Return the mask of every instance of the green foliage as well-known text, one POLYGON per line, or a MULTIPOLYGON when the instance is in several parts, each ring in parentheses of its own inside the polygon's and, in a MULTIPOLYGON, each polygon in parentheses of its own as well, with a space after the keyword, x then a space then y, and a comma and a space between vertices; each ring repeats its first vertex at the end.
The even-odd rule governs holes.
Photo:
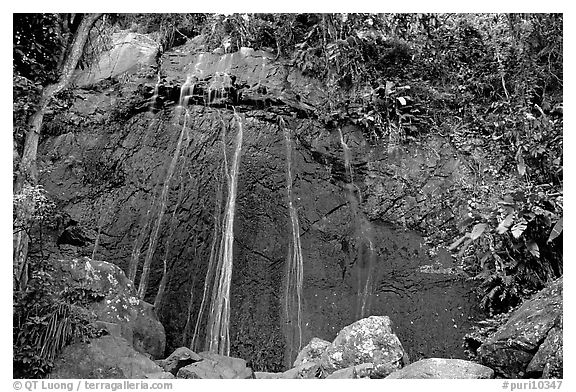
POLYGON ((62 18, 57 14, 14 14, 13 59, 14 74, 18 75, 42 84, 55 81, 58 75, 56 75, 57 65, 65 46, 64 38, 61 33, 62 29, 62 18))
POLYGON ((460 153, 470 161, 470 177, 459 187, 468 202, 469 214, 456 223, 467 232, 465 240, 453 244, 456 258, 460 259, 481 282, 482 306, 493 313, 506 311, 524 296, 541 288, 545 283, 562 274, 562 250, 561 223, 563 206, 562 175, 563 126, 562 113, 562 48, 562 16, 554 14, 533 14, 515 15, 493 14, 440 15, 443 22, 425 32, 414 28, 411 33, 415 43, 415 57, 405 76, 411 86, 417 86, 420 91, 418 98, 428 116, 431 130, 446 134, 460 153), (480 225, 486 225, 481 233, 477 229, 480 225))
POLYGON ((54 203, 50 201, 41 185, 33 186, 25 185, 21 192, 13 195, 13 228, 14 232, 22 229, 28 225, 28 221, 41 224, 49 220, 53 215, 55 207, 54 203), (20 221, 25 218, 27 222, 20 221))
POLYGON ((502 182, 501 197, 498 201, 490 200, 478 200, 469 204, 470 223, 468 236, 473 240, 461 249, 458 255, 474 261, 476 278, 481 279, 481 288, 483 292, 481 306, 492 313, 504 312, 519 302, 521 298, 539 289, 546 283, 561 275, 563 271, 562 260, 562 229, 563 195, 554 192, 553 186, 539 186, 527 187, 517 183, 507 185, 502 182), (474 238, 474 229, 480 220, 487 229, 474 238))
POLYGON ((109 15, 110 24, 121 29, 126 29, 143 34, 157 34, 158 40, 164 51, 176 46, 184 44, 188 39, 198 35, 205 24, 208 17, 208 14, 192 13, 157 13, 153 14, 113 14, 109 15))
POLYGON ((21 147, 24 143, 24 138, 28 128, 27 120, 28 120, 36 110, 41 94, 41 85, 30 80, 23 76, 14 74, 13 79, 13 139, 14 145, 18 152, 21 153, 21 147))
POLYGON ((102 299, 103 295, 81 285, 62 288, 56 286, 50 273, 51 267, 44 261, 37 261, 30 264, 33 271, 32 278, 25 292, 16 292, 14 299, 13 328, 13 348, 14 378, 42 378, 48 375, 53 366, 55 358, 66 345, 79 341, 86 341, 90 338, 100 336, 101 332, 93 324, 95 315, 86 309, 86 305, 102 299))

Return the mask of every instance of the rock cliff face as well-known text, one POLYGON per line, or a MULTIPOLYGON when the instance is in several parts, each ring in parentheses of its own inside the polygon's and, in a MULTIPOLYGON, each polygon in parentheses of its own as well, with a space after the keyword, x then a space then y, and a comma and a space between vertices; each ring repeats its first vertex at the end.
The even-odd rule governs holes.
POLYGON ((185 118, 177 103, 185 103, 190 115, 186 125, 185 144, 170 186, 146 299, 153 302, 161 275, 163 257, 167 256, 169 271, 166 296, 157 310, 167 332, 167 350, 189 345, 200 304, 214 230, 214 215, 218 189, 226 189, 221 171, 225 153, 230 158, 237 129, 232 115, 235 109, 244 120, 244 136, 236 206, 234 260, 231 295, 231 355, 246 359, 255 370, 279 371, 291 366, 300 348, 314 336, 332 341, 341 328, 369 315, 387 315, 395 321, 397 334, 412 361, 424 356, 464 357, 460 339, 477 313, 471 287, 448 261, 436 269, 421 235, 408 228, 436 227, 465 212, 451 192, 454 184, 468 172, 464 161, 438 136, 423 143, 402 145, 372 144, 355 125, 332 130, 316 119, 316 110, 325 104, 326 94, 319 83, 300 74, 293 66, 276 62, 269 54, 245 49, 232 54, 201 53, 195 42, 163 54, 158 64, 128 68, 121 78, 113 77, 75 89, 70 109, 56 113, 46 122, 46 136, 40 146, 41 183, 56 202, 61 214, 60 225, 49 233, 53 246, 44 250, 54 257, 91 255, 99 233, 96 259, 107 259, 126 271, 134 249, 141 249, 142 259, 148 246, 148 233, 157 215, 158 198, 185 118), (293 136, 292 167, 294 202, 299 217, 304 271, 301 340, 293 320, 283 315, 287 252, 292 238, 286 188, 286 146, 280 116, 293 136), (345 164, 343 142, 349 147, 352 183, 345 164), (186 319, 190 307, 192 319, 186 319))

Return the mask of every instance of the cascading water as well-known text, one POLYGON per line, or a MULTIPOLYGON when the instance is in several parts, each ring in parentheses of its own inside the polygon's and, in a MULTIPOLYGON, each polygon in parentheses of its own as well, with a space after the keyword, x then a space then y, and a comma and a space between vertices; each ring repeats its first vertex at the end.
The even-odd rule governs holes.
MULTIPOLYGON (((221 203, 223 195, 220 179, 216 194, 216 200, 214 218, 214 227, 211 248, 204 285, 202 298, 196 320, 190 346, 193 349, 201 349, 199 341, 201 327, 204 314, 209 304, 206 327, 205 345, 202 349, 228 356, 230 349, 229 327, 230 321, 230 291, 233 263, 234 223, 237 187, 243 136, 243 120, 234 110, 234 118, 237 124, 236 144, 232 160, 229 167, 226 151, 226 133, 227 127, 222 117, 223 172, 227 183, 227 198, 223 213, 221 203)), ((228 72, 231 66, 232 55, 226 54, 219 59, 211 81, 203 90, 204 106, 226 103, 227 90, 232 82, 228 72)), ((189 95, 193 95, 196 82, 203 84, 203 53, 194 65, 193 70, 182 87, 181 100, 187 105, 189 95)), ((188 321, 190 321, 193 305, 193 299, 194 287, 192 287, 188 315, 188 321)))
POLYGON ((212 293, 212 298, 208 321, 207 347, 209 351, 218 353, 222 355, 229 355, 230 347, 229 329, 230 315, 230 287, 232 275, 233 261, 234 223, 236 196, 239 168, 243 137, 243 125, 241 117, 235 112, 234 117, 238 125, 235 149, 230 168, 227 168, 228 195, 223 220, 221 240, 212 293))
POLYGON ((345 191, 353 217, 354 231, 354 237, 356 242, 357 256, 355 261, 357 277, 357 292, 358 300, 356 318, 362 318, 367 314, 369 307, 369 301, 372 291, 375 260, 374 230, 370 222, 361 210, 360 205, 362 198, 359 187, 354 182, 354 178, 352 166, 350 149, 345 140, 340 128, 339 133, 340 141, 343 151, 346 179, 345 191))
MULTIPOLYGON (((158 239, 163 217, 165 213, 168 196, 171 180, 175 171, 182 147, 184 138, 186 132, 187 122, 189 118, 189 113, 186 109, 183 125, 176 146, 174 153, 166 174, 165 179, 160 198, 160 203, 159 210, 155 226, 151 234, 146 256, 144 261, 142 273, 140 279, 138 290, 138 294, 140 298, 144 298, 146 292, 152 259, 157 245, 158 239)), ((187 144, 190 139, 186 137, 187 141, 184 146, 184 152, 187 148, 187 144)))
POLYGON ((288 332, 288 340, 287 345, 288 351, 287 360, 291 363, 293 359, 294 340, 297 340, 297 349, 296 353, 300 351, 302 344, 302 297, 303 275, 303 260, 300 237, 300 227, 298 215, 294 202, 292 183, 292 145, 290 129, 285 125, 284 120, 280 117, 279 124, 284 133, 286 145, 286 181, 288 205, 292 235, 292 240, 289 246, 286 267, 285 304, 285 314, 288 332), (292 323, 296 324, 295 328, 292 323))
MULTIPOLYGON (((199 333, 200 324, 206 306, 206 302, 209 289, 214 280, 215 266, 217 258, 217 246, 219 235, 221 231, 222 188, 222 180, 218 178, 213 218, 214 222, 212 239, 209 260, 200 308, 198 312, 196 321, 190 346, 192 350, 200 349, 196 344, 199 333)), ((194 284, 191 291, 188 313, 188 320, 190 320, 192 311, 194 288, 194 284)), ((224 143, 225 128, 225 124, 223 124, 223 141, 224 143)), ((224 155, 225 157, 225 145, 223 142, 224 155)), ((226 166, 224 163, 222 166, 223 171, 226 166)), ((184 338, 185 340, 186 334, 185 333, 184 338)))
POLYGON ((153 95, 150 100, 149 109, 151 111, 153 111, 155 107, 157 99, 158 99, 159 95, 159 88, 161 83, 161 79, 160 72, 158 72, 157 77, 157 81, 154 88, 153 93, 153 95))
POLYGON ((339 127, 338 131, 339 131, 340 142, 343 149, 345 168, 346 173, 347 177, 346 179, 349 184, 354 185, 353 170, 351 165, 351 161, 350 150, 347 144, 344 139, 343 134, 341 129, 339 127))

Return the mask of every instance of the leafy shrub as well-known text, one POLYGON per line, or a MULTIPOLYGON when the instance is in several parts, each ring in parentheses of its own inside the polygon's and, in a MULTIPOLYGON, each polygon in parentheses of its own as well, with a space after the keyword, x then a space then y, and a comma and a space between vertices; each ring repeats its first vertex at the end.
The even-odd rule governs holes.
POLYGON ((40 261, 33 265, 33 276, 28 285, 26 292, 16 292, 14 300, 13 329, 13 348, 14 378, 42 378, 48 375, 52 368, 56 357, 66 345, 79 341, 86 341, 90 338, 100 336, 102 332, 93 325, 95 315, 84 307, 92 302, 103 299, 103 295, 81 285, 59 289, 54 285, 50 272, 50 267, 46 262, 40 261))
POLYGON ((55 208, 54 204, 47 196, 45 191, 41 185, 32 186, 28 185, 25 185, 21 192, 13 195, 13 231, 16 232, 26 227, 28 222, 22 222, 20 221, 23 217, 34 222, 40 223, 49 220, 53 213, 55 208))

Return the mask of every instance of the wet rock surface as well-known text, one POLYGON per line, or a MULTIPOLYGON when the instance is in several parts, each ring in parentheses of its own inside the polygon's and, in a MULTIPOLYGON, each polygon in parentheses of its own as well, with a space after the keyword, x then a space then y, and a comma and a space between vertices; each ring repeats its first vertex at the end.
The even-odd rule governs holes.
POLYGON ((180 347, 173 352, 170 356, 165 359, 161 360, 157 360, 156 363, 163 368, 165 372, 168 372, 176 376, 180 368, 181 368, 196 362, 202 361, 204 358, 199 355, 188 348, 184 347, 180 347))
POLYGON ((372 373, 374 369, 374 365, 371 363, 363 363, 365 364, 356 365, 334 371, 334 372, 326 377, 328 379, 348 379, 369 378, 372 373))
POLYGON ((328 373, 332 373, 337 370, 368 362, 374 364, 373 377, 384 377, 394 370, 402 368, 409 360, 398 337, 393 333, 391 320, 386 316, 372 316, 360 320, 342 329, 332 343, 323 353, 320 360, 323 369, 328 373))
POLYGON ((312 338, 312 340, 300 351, 293 364, 294 367, 298 366, 304 363, 311 362, 315 362, 319 361, 322 355, 331 344, 332 343, 322 339, 316 338, 312 338))
POLYGON ((65 347, 55 362, 50 377, 58 379, 91 379, 124 378, 132 379, 145 378, 149 375, 162 373, 162 369, 150 359, 144 355, 136 351, 126 339, 108 336, 93 339, 87 343, 76 343, 65 347))
POLYGON ((251 368, 246 367, 246 361, 242 359, 224 356, 213 353, 204 352, 200 353, 202 360, 183 367, 179 369, 176 375, 177 378, 194 379, 249 379, 254 378, 254 373, 251 368))
POLYGON ((495 370, 498 375, 508 378, 536 377, 553 378, 562 377, 563 371, 563 341, 562 337, 563 325, 562 297, 563 289, 563 279, 559 278, 549 286, 524 303, 515 311, 511 315, 507 322, 501 327, 485 342, 478 348, 478 355, 481 362, 495 370))
POLYGON ((456 359, 430 358, 418 361, 388 375, 386 379, 487 379, 494 378, 494 371, 488 367, 469 361, 456 359))
POLYGON ((165 343, 165 330, 154 312, 152 305, 138 298, 132 284, 118 266, 104 261, 92 260, 86 257, 77 259, 62 259, 53 263, 54 270, 53 275, 55 282, 63 287, 73 285, 80 285, 104 296, 101 300, 89 304, 89 309, 95 313, 97 326, 107 331, 111 335, 125 338, 139 352, 148 354, 155 358, 159 358, 164 355, 165 343))
MULTIPOLYGON (((160 280, 163 254, 167 251, 170 268, 166 296, 157 310, 167 332, 167 353, 190 343, 200 305, 213 234, 215 198, 222 181, 223 153, 231 154, 236 128, 230 103, 235 103, 244 120, 244 145, 241 159, 235 221, 234 265, 231 293, 231 355, 244 358, 253 369, 280 372, 293 365, 301 345, 315 337, 332 341, 339 330, 364 316, 386 314, 395 321, 396 333, 410 357, 465 357, 460 340, 478 313, 472 284, 459 274, 457 265, 445 265, 441 273, 427 273, 422 267, 434 264, 420 234, 405 227, 419 228, 415 221, 432 228, 448 219, 458 208, 442 209, 438 199, 448 199, 451 184, 467 172, 464 161, 454 155, 448 143, 438 138, 425 145, 397 146, 392 153, 385 145, 371 145, 358 128, 351 126, 341 130, 351 150, 354 181, 361 194, 359 208, 371 228, 374 257, 371 291, 362 298, 368 269, 363 260, 362 228, 357 227, 347 190, 343 153, 338 133, 306 114, 325 99, 314 82, 284 64, 274 63, 268 54, 245 50, 236 54, 204 54, 192 43, 161 56, 158 96, 152 100, 158 79, 152 66, 121 81, 117 77, 78 91, 71 108, 46 120, 50 131, 39 147, 40 181, 57 204, 63 223, 48 234, 54 243, 45 250, 53 259, 91 256, 99 225, 102 229, 96 258, 105 259, 126 271, 140 232, 155 220, 154 207, 149 218, 145 218, 165 181, 165 174, 184 121, 184 110, 176 107, 181 89, 190 75, 198 76, 189 101, 188 148, 181 154, 168 197, 165 218, 153 260, 146 300, 153 301, 160 280), (291 235, 286 196, 286 146, 278 121, 282 114, 294 138, 292 158, 294 200, 300 221, 304 271, 301 336, 296 333, 297 326, 283 314, 284 265, 291 235), (56 243, 66 230, 82 241, 56 243), (225 92, 210 102, 209 85, 225 92), (175 233, 168 244, 168 234, 173 225, 175 233)), ((197 343, 206 340, 201 327, 197 343)), ((146 253, 147 240, 140 247, 146 253)))
POLYGON ((77 73, 74 83, 79 86, 90 85, 101 81, 108 78, 117 77, 124 74, 136 73, 142 68, 153 65, 155 65, 159 47, 158 43, 148 35, 125 31, 120 31, 112 34, 110 46, 111 49, 102 55, 99 62, 88 70, 77 73))

